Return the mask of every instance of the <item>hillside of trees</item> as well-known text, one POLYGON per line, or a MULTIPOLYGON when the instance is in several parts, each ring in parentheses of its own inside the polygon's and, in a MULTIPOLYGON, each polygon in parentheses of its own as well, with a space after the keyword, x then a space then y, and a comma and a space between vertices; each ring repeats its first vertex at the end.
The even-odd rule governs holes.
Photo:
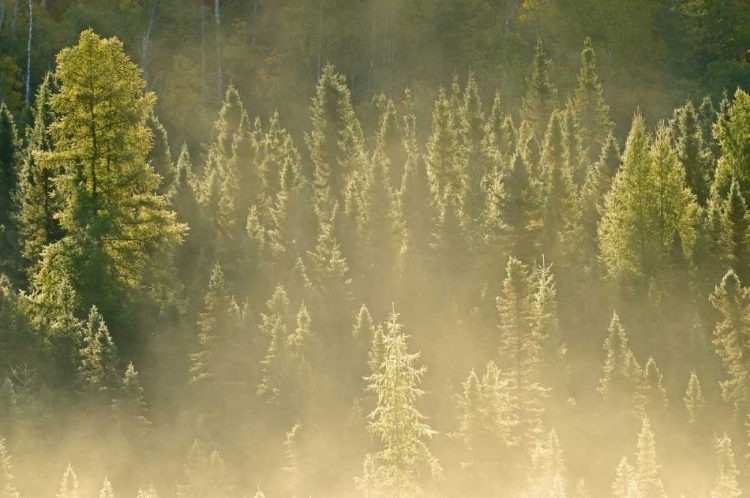
POLYGON ((285 497, 737 498, 750 488, 750 8, 740 0, 451 0, 0 0, 0 497, 266 498, 285 497))

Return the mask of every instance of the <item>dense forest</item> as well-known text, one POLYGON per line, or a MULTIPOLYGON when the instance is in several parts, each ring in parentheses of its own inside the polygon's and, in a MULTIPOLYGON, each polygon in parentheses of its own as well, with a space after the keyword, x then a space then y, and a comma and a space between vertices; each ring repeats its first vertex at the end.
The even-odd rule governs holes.
POLYGON ((737 498, 750 489, 750 84, 750 5, 741 0, 0 0, 0 497, 87 498, 180 496, 184 498, 299 497, 737 498))

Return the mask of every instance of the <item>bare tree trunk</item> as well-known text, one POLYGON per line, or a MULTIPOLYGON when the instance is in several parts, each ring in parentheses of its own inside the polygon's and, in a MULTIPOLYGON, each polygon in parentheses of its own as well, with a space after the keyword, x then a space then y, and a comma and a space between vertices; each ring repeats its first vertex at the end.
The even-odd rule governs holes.
POLYGON ((33 0, 28 0, 29 14, 29 24, 27 46, 27 62, 26 67, 25 90, 25 102, 28 107, 30 104, 30 89, 31 67, 31 49, 32 45, 33 23, 33 0))
POLYGON ((214 0, 214 13, 216 32, 216 54, 217 76, 217 97, 220 103, 223 99, 223 79, 222 75, 221 52, 220 27, 221 27, 220 6, 220 0, 214 0))
POLYGON ((11 40, 15 41, 17 24, 17 20, 19 7, 19 0, 14 0, 14 5, 12 13, 11 25, 11 29, 10 36, 11 40))
POLYGON ((148 70, 148 66, 150 57, 150 38, 153 27, 156 21, 156 11, 158 3, 158 0, 152 0, 149 10, 149 17, 147 27, 142 39, 141 54, 141 68, 143 72, 143 77, 147 84, 147 88, 150 86, 148 70))
POLYGON ((253 31, 252 40, 252 46, 255 46, 256 42, 257 25, 258 9, 258 0, 254 0, 254 5, 253 24, 252 33, 253 31))
POLYGON ((4 21, 5 13, 5 9, 6 5, 4 0, 0 0, 0 30, 2 29, 4 21))
POLYGON ((316 81, 320 79, 321 73, 322 44, 322 35, 323 19, 322 8, 319 7, 319 24, 318 43, 317 66, 316 81))
POLYGON ((205 45, 205 16, 203 0, 199 0, 200 4, 201 26, 201 74, 202 78, 201 83, 201 93, 204 103, 206 99, 206 68, 205 45))

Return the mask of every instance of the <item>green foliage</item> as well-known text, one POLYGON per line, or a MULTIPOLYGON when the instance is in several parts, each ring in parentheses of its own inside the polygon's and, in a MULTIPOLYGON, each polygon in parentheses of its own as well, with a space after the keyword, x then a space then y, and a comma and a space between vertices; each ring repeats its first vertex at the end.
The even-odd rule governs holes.
POLYGON ((11 462, 11 457, 8 452, 6 445, 6 441, 4 438, 0 438, 0 491, 3 497, 10 498, 18 497, 13 481, 13 474, 11 473, 13 469, 11 462))
POLYGON ((602 148, 607 136, 611 131, 614 125, 609 118, 609 108, 604 102, 604 92, 596 68, 595 52, 592 45, 591 39, 587 37, 581 55, 581 68, 577 78, 577 86, 575 92, 574 108, 581 123, 581 137, 583 142, 592 145, 591 153, 595 154, 598 149, 602 148))
POLYGON ((550 62, 546 57, 541 37, 538 37, 536 43, 531 75, 527 80, 527 91, 523 101, 522 118, 530 123, 535 134, 540 136, 545 128, 556 105, 557 95, 557 90, 550 80, 549 73, 550 62))
POLYGON ((119 382, 117 370, 118 359, 117 354, 117 349, 102 316, 94 305, 89 313, 82 336, 82 349, 80 349, 80 360, 79 369, 80 385, 92 400, 106 401, 107 397, 115 395, 119 382))
POLYGON ((731 440, 725 432, 723 436, 715 438, 717 472, 711 492, 711 498, 736 498, 742 495, 738 482, 738 477, 740 473, 735 464, 734 460, 734 456, 731 445, 731 440))

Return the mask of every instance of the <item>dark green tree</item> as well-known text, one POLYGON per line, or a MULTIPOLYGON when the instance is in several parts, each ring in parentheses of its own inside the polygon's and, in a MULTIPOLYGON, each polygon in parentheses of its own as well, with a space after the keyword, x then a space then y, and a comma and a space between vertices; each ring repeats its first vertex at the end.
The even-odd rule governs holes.
POLYGON ((523 99, 522 118, 531 125, 533 132, 540 137, 547 126, 550 117, 557 104, 557 90, 550 80, 549 71, 550 61, 546 59, 546 53, 540 36, 536 43, 531 75, 527 80, 527 92, 523 99))

